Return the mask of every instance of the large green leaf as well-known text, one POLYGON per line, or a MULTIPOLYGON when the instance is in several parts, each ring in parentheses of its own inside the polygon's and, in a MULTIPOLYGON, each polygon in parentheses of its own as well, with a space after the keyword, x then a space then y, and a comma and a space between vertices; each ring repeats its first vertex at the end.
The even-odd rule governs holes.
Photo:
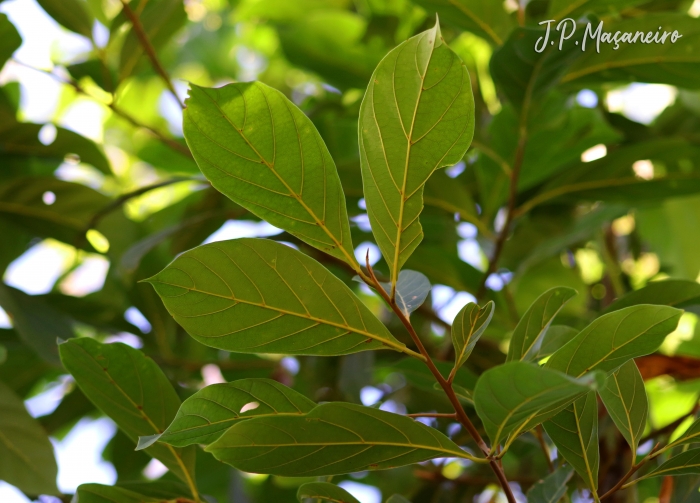
POLYGON ((22 40, 17 30, 4 13, 0 13, 0 70, 5 63, 20 46, 22 42, 22 40))
POLYGON ((495 305, 492 300, 482 307, 474 303, 469 303, 462 308, 454 319, 451 330, 452 341, 455 349, 455 367, 458 368, 464 364, 470 355, 479 339, 488 326, 494 313, 495 305))
POLYGON ((434 28, 409 39, 390 52, 382 61, 374 72, 360 109, 359 132, 364 193, 369 217, 376 240, 389 267, 392 286, 397 282, 399 270, 421 241, 423 234, 419 219, 423 206, 423 187, 430 176, 436 169, 457 163, 464 155, 472 139, 474 127, 474 104, 469 75, 466 68, 457 55, 445 44, 437 24, 434 28))
POLYGON ((94 20, 89 8, 84 0, 36 0, 49 15, 65 28, 89 38, 92 38, 92 31, 94 20))
POLYGON ((564 287, 555 287, 542 294, 530 307, 520 320, 513 333, 508 352, 507 361, 520 360, 529 361, 537 357, 545 336, 554 318, 569 300, 577 294, 575 289, 564 287))
POLYGON ((57 466, 54 456, 53 447, 46 433, 35 419, 28 414, 21 399, 14 394, 4 383, 0 380, 0 479, 15 486, 27 494, 37 496, 41 494, 59 494, 56 484, 57 466))
MULTIPOLYGON (((150 43, 156 51, 163 47, 184 24, 188 19, 182 2, 178 0, 151 0, 145 6, 139 16, 139 20, 150 43)), ((119 79, 122 80, 128 77, 138 69, 137 65, 146 58, 144 49, 133 27, 128 33, 121 48, 119 67, 119 79)), ((114 31, 114 22, 112 28, 114 31)))
MULTIPOLYGON (((600 44, 599 52, 594 40, 588 39, 586 49, 578 60, 571 66, 563 77, 562 82, 574 82, 578 85, 615 81, 636 81, 668 84, 691 88, 700 88, 700 22, 684 13, 662 13, 640 16, 603 26, 603 31, 614 33, 618 32, 644 33, 671 32, 675 30, 683 36, 673 43, 669 39, 664 43, 621 43, 616 50, 615 44, 600 44)), ((591 25, 592 30, 597 29, 597 25, 591 25)), ((580 26, 577 31, 582 31, 584 26, 580 26)))
POLYGON ((679 438, 672 442, 674 446, 688 443, 692 443, 697 442, 700 435, 700 419, 696 419, 690 426, 679 438))
POLYGON ((667 279, 667 280, 650 282, 645 287, 631 292, 618 299, 607 308, 605 312, 612 312, 629 306, 641 304, 650 304, 665 305, 679 308, 689 306, 700 304, 700 285, 697 281, 667 279))
POLYGON ((540 349, 537 354, 536 359, 541 359, 554 353, 562 347, 578 334, 578 332, 575 328, 564 325, 551 325, 543 338, 540 349))
POLYGON ((334 163, 322 139, 309 119, 280 92, 261 83, 229 84, 216 90, 192 86, 184 115, 184 135, 201 170, 217 189, 239 204, 258 216, 298 237, 309 244, 345 261, 358 271, 359 267, 354 256, 344 196, 334 163))
POLYGON ((407 417, 348 403, 333 402, 320 405, 303 417, 263 417, 237 423, 206 449, 218 459, 244 471, 289 476, 308 476, 341 474, 364 470, 388 469, 439 457, 454 457, 475 459, 441 433, 407 417))
POLYGON ((700 473, 700 448, 695 448, 680 453, 674 456, 650 473, 641 478, 647 478, 661 476, 673 476, 689 474, 696 474, 700 473))
POLYGON ((447 24, 452 24, 464 30, 472 32, 497 45, 502 45, 508 34, 514 26, 514 22, 506 11, 503 3, 499 0, 415 0, 431 14, 436 11, 447 24))
POLYGON ((297 499, 301 502, 307 499, 311 499, 315 501, 328 501, 334 503, 360 503, 355 497, 339 486, 326 482, 310 482, 300 486, 297 495, 297 499))
POLYGON ((209 444, 219 438, 224 431, 239 421, 261 416, 302 415, 310 411, 316 404, 296 391, 272 380, 251 378, 224 384, 216 384, 208 386, 186 399, 180 407, 174 420, 157 440, 180 447, 195 444, 209 444))
POLYGON ((630 446, 632 453, 636 452, 646 424, 648 409, 648 402, 643 380, 634 360, 630 360, 610 375, 606 380, 605 386, 599 390, 600 396, 610 416, 630 446))
POLYGON ((543 479, 533 485, 527 493, 527 503, 557 503, 567 491, 567 484, 571 478, 574 472, 572 466, 568 465, 562 465, 543 479))
POLYGON ((595 320, 559 350, 554 353, 544 366, 561 371, 577 378, 592 370, 599 370, 609 373, 615 370, 631 359, 651 353, 657 349, 667 335, 675 329, 683 311, 671 307, 650 305, 636 305, 601 316, 595 320))
MULTIPOLYGON (((178 396, 166 377, 154 361, 139 351, 121 343, 103 344, 89 338, 76 338, 60 344, 59 349, 62 362, 83 392, 95 405, 116 422, 120 429, 136 443, 137 437, 162 433, 175 416, 180 404, 178 396)), ((192 486, 194 478, 195 447, 180 449, 165 444, 156 444, 147 449, 147 453, 163 462, 172 472, 192 486)))
POLYGON ((43 359, 47 362, 59 366, 60 362, 56 342, 57 338, 65 340, 74 337, 73 320, 64 313, 53 308, 41 299, 0 283, 0 306, 12 317, 14 328, 26 345, 31 348, 43 359))
POLYGON ((365 350, 386 348, 407 352, 405 346, 393 337, 386 328, 352 292, 349 288, 313 259, 283 244, 261 239, 240 239, 213 243, 196 248, 181 255, 165 269, 149 280, 163 300, 167 309, 191 336, 206 345, 235 352, 334 355, 354 353, 365 350))
POLYGON ((481 375, 474 391, 474 401, 476 410, 493 445, 498 445, 509 436, 506 447, 521 434, 555 415, 574 400, 589 392, 602 386, 603 376, 596 373, 577 379, 571 378, 565 374, 526 362, 510 362, 488 370, 481 375))
POLYGON ((576 471, 583 479, 586 485, 594 492, 597 488, 599 460, 597 398, 595 392, 589 392, 586 396, 580 398, 550 420, 543 424, 545 430, 557 447, 558 451, 566 461, 572 465, 576 471))
POLYGON ((93 483, 81 484, 76 491, 76 500, 80 503, 163 503, 167 502, 178 503, 192 500, 185 498, 187 494, 187 488, 178 483, 174 483, 170 481, 157 481, 153 482, 137 482, 121 483, 115 486, 110 486, 93 483))

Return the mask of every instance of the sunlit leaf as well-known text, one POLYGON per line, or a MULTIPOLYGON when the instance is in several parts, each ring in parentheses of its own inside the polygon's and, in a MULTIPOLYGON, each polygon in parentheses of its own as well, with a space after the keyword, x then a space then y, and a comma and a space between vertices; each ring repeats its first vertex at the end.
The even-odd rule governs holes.
MULTIPOLYGON (((83 392, 96 406, 117 423, 120 429, 135 442, 139 436, 158 434, 165 430, 175 416, 180 404, 178 396, 166 377, 154 361, 139 351, 121 343, 103 344, 89 338, 78 338, 62 343, 59 347, 62 362, 83 392)), ((146 450, 148 454, 158 459, 180 478, 189 484, 193 482, 195 447, 180 449, 157 443, 146 450)))
POLYGON ((316 501, 328 501, 334 503, 359 503, 359 501, 344 489, 334 484, 323 482, 312 482, 301 485, 297 493, 297 499, 301 502, 308 499, 316 501))
POLYGON ((474 105, 469 75, 464 65, 445 43, 437 23, 434 28, 418 35, 401 44, 385 57, 374 72, 360 110, 360 150, 365 199, 372 229, 380 249, 389 266, 392 285, 396 284, 401 267, 422 240, 423 233, 419 220, 423 205, 423 186, 436 169, 457 163, 463 156, 470 144, 474 128, 474 105))
POLYGON ((648 402, 643 380, 634 360, 630 360, 610 375, 606 380, 605 386, 599 390, 600 396, 610 416, 630 446, 632 453, 636 452, 646 424, 648 409, 648 402))
POLYGON ((533 485, 527 493, 527 503, 557 503, 567 491, 567 485, 574 472, 572 465, 562 465, 543 479, 533 485))
POLYGON ((439 457, 470 458, 468 454, 441 433, 407 417, 357 405, 336 402, 319 405, 303 417, 263 417, 237 423, 206 449, 218 459, 244 471, 290 476, 308 476, 340 474, 364 470, 376 470, 392 468, 439 457))
POLYGON ((592 490, 597 490, 599 461, 597 397, 595 392, 589 392, 586 396, 580 398, 550 420, 543 424, 545 430, 556 446, 559 454, 570 464, 583 479, 586 485, 592 490))
MULTIPOLYGON (((219 438, 225 430, 242 420, 263 416, 302 415, 310 411, 316 404, 299 393, 276 382, 268 379, 245 379, 224 384, 216 384, 205 387, 184 401, 171 424, 156 440, 180 447, 193 444, 208 444, 219 438)), ((141 440, 138 448, 143 448, 141 440)))
POLYGON ((46 433, 41 427, 38 422, 29 415, 21 399, 14 394, 4 383, 0 380, 0 479, 15 486, 29 495, 50 494, 59 494, 56 484, 57 466, 54 456, 53 447, 46 433))
POLYGON ((492 300, 482 307, 474 303, 469 303, 462 308, 454 319, 451 330, 452 341, 455 349, 455 367, 459 368, 464 364, 469 357, 479 339, 488 326, 494 313, 495 305, 492 300))
POLYGON ((564 287, 556 287, 545 292, 533 303, 520 320, 514 331, 510 342, 507 361, 520 360, 528 361, 534 359, 540 350, 545 336, 552 322, 558 313, 571 298, 577 294, 576 290, 564 287))
POLYGON ((553 371, 527 362, 511 362, 490 369, 481 375, 474 391, 474 399, 476 410, 493 445, 498 445, 510 435, 507 445, 519 435, 555 415, 573 401, 592 390, 598 389, 603 384, 603 376, 596 373, 575 379, 557 371, 553 371))
POLYGON ((261 83, 235 83, 215 90, 192 85, 184 117, 184 134, 201 170, 216 188, 234 201, 260 217, 358 269, 353 250, 342 187, 333 161, 322 139, 309 119, 280 92, 261 83))
POLYGON ((349 288, 313 259, 285 245, 263 239, 239 239, 208 244, 182 254, 164 270, 149 280, 161 297, 171 315, 197 340, 209 346, 234 352, 336 355, 383 348, 405 351, 405 346, 393 337, 386 328, 352 292, 349 288))

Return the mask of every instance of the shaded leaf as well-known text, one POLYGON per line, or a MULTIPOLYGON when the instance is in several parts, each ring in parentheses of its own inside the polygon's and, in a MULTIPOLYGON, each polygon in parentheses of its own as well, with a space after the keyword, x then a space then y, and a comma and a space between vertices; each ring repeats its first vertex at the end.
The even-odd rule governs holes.
POLYGON ((81 0, 36 0, 39 4, 53 19, 66 28, 72 31, 88 38, 92 38, 92 31, 94 19, 86 3, 81 0))
MULTIPOLYGON (((5 63, 20 46, 22 42, 21 36, 15 27, 9 20, 6 14, 0 12, 0 70, 5 63)), ((0 130, 4 127, 0 126, 0 130)))
POLYGON ((163 503, 165 497, 169 500, 188 495, 185 493, 177 493, 173 494, 169 492, 165 495, 161 494, 155 495, 144 494, 144 492, 132 490, 146 484, 140 484, 133 488, 129 485, 121 486, 110 486, 94 483, 82 484, 77 488, 76 494, 77 500, 81 503, 163 503))
POLYGON ((611 14, 611 12, 618 12, 631 7, 648 2, 648 0, 581 0, 574 2, 567 0, 554 0, 550 1, 548 17, 558 20, 568 17, 575 18, 586 12, 591 12, 599 14, 611 14))
POLYGON ((488 326, 494 313, 495 305, 493 301, 490 301, 482 307, 474 303, 468 303, 458 313, 453 322, 451 330, 451 334, 453 345, 455 349, 455 367, 459 368, 466 362, 479 339, 488 326))
POLYGON ((542 344, 537 354, 536 359, 541 359, 554 353, 571 340, 579 331, 571 327, 564 325, 551 325, 545 334, 542 340, 542 344))
MULTIPOLYGON (((443 391, 426 365, 421 361, 415 358, 405 358, 386 368, 403 374, 407 382, 418 389, 426 391, 431 391, 435 389, 437 384, 440 393, 444 395, 443 391)), ((472 372, 463 367, 457 369, 453 382, 453 387, 456 392, 458 388, 463 388, 471 398, 471 392, 476 384, 478 378, 472 372)), ((448 377, 454 365, 447 362, 434 361, 435 365, 444 377, 448 377)))
POLYGON ((358 503, 360 502, 344 489, 336 485, 325 482, 312 482, 300 485, 297 495, 298 502, 302 502, 306 499, 310 499, 333 502, 334 503, 358 503))
MULTIPOLYGON (((427 277, 423 274, 419 272, 410 270, 402 270, 399 275, 396 285, 395 299, 398 306, 403 313, 408 316, 422 305, 430 292, 432 287, 427 277)), ((391 283, 380 283, 387 293, 391 293, 391 283)))
MULTIPOLYGON (((152 0, 146 4, 139 16, 139 20, 145 33, 154 49, 158 52, 185 23, 187 18, 183 3, 178 0, 152 0)), ((143 47, 133 28, 128 32, 121 49, 119 64, 119 81, 123 80, 133 74, 137 69, 137 65, 146 58, 143 47)), ((110 31, 116 30, 114 22, 110 31)))
POLYGON ((446 46, 437 23, 434 28, 409 39, 390 52, 382 61, 374 72, 360 109, 360 152, 365 200, 372 229, 382 254, 389 266, 392 285, 396 284, 400 269, 421 241, 423 234, 419 219, 423 206, 423 186, 436 169, 457 163, 464 155, 471 141, 474 128, 474 104, 468 72, 456 54, 446 46))
POLYGON ((596 319, 566 344, 552 355, 545 365, 548 368, 561 371, 578 378, 591 370, 599 370, 610 373, 631 359, 651 353, 657 349, 667 335, 675 329, 682 314, 681 310, 665 306, 639 305, 622 309, 602 316, 596 319))
POLYGON ((474 391, 475 408, 493 445, 498 445, 509 436, 506 447, 519 435, 555 415, 574 400, 591 391, 599 388, 603 383, 603 376, 596 373, 577 379, 572 378, 563 373, 525 362, 510 362, 488 370, 481 375, 474 391))
POLYGON ((501 45, 515 24, 505 9, 503 3, 498 0, 416 0, 417 3, 426 9, 428 13, 437 12, 444 22, 454 25, 462 29, 476 34, 497 45, 501 45))
POLYGON ((247 472, 292 476, 308 476, 341 474, 363 470, 387 469, 439 457, 473 458, 441 433, 407 417, 357 405, 337 402, 319 405, 304 417, 263 417, 237 423, 216 441, 205 449, 221 461, 247 472))
MULTIPOLYGON (((700 88, 700 27, 697 20, 685 14, 667 12, 631 18, 603 27, 605 32, 657 33, 659 28, 661 33, 677 30, 682 36, 675 44, 668 40, 664 43, 623 43, 616 49, 614 44, 600 44, 600 49, 591 47, 592 39, 579 59, 567 71, 562 79, 562 83, 575 82, 578 86, 590 83, 624 81, 636 81, 677 85, 686 88, 700 88)), ((599 27, 594 24, 590 29, 595 30, 599 27)))
POLYGON ((575 289, 564 287, 556 287, 545 292, 532 304, 521 318, 512 335, 508 352, 507 361, 520 360, 528 361, 535 359, 541 347, 543 340, 554 318, 569 300, 577 294, 575 289))
POLYGON ((646 424, 648 409, 648 402, 644 382, 634 360, 630 360, 606 378, 605 386, 599 390, 600 396, 611 418, 629 445, 632 452, 636 452, 646 424))
POLYGON ((313 259, 285 245, 262 239, 239 239, 213 243, 196 248, 181 255, 165 269, 149 280, 163 300, 168 311, 192 337, 206 345, 235 352, 334 355, 348 354, 365 350, 387 348, 407 352, 405 346, 394 338, 385 327, 354 294, 349 288, 313 259))
POLYGON ((410 503, 410 501, 402 496, 398 494, 394 494, 387 499, 386 503, 410 503))
POLYGON ((596 392, 589 392, 585 397, 581 397, 553 418, 543 424, 545 430, 556 446, 559 454, 570 464, 583 479, 586 485, 593 491, 597 489, 599 458, 597 401, 596 392))
POLYGON ((700 284, 694 281, 668 279, 666 280, 649 282, 645 287, 631 292, 618 299, 609 306, 605 312, 610 312, 634 305, 643 304, 650 304, 665 305, 679 308, 689 306, 700 304, 700 284))
POLYGON ((562 465, 543 479, 534 484, 527 493, 527 503, 556 503, 567 493, 567 485, 573 474, 575 469, 570 465, 562 465))
MULTIPOLYGON (((205 387, 184 401, 173 421, 157 440, 180 447, 193 444, 208 444, 219 438, 224 431, 241 420, 263 416, 294 415, 302 415, 310 411, 316 404, 299 393, 283 385, 268 379, 254 379, 250 378, 223 384, 216 384, 205 387)), ((138 448, 143 448, 140 440, 138 448)))
POLYGON ((334 163, 322 139, 309 119, 280 92, 261 83, 229 84, 216 90, 192 86, 184 115, 184 131, 186 139, 201 170, 216 188, 234 201, 268 222, 289 232, 305 242, 349 264, 358 272, 359 266, 354 256, 344 196, 334 163))
MULTIPOLYGON (((139 436, 162 433, 175 416, 180 404, 179 398, 163 373, 155 362, 139 351, 121 343, 103 344, 88 338, 78 338, 62 343, 59 347, 62 362, 83 392, 91 401, 117 424, 121 430, 135 442, 139 436)), ((195 452, 193 447, 178 449, 168 445, 157 444, 150 447, 146 452, 159 460, 181 479, 189 483, 193 481, 195 452)))
POLYGON ((56 484, 57 466, 54 456, 53 447, 46 433, 35 419, 31 417, 25 408, 21 399, 12 392, 4 383, 0 381, 0 479, 15 486, 29 495, 50 494, 59 494, 56 484))
POLYGON ((676 454, 653 471, 641 478, 648 478, 660 476, 673 476, 689 474, 696 474, 700 473, 700 448, 695 448, 676 454))

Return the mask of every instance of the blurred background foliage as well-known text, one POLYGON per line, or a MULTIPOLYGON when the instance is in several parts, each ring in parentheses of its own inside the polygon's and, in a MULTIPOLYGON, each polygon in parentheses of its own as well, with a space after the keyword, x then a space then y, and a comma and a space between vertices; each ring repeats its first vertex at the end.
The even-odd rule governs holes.
MULTIPOLYGON (((657 354, 637 360, 651 400, 648 433, 681 429, 697 410, 700 387, 700 293, 695 289, 700 271, 700 4, 691 0, 530 0, 260 0, 134 0, 130 2, 164 69, 156 72, 119 0, 0 0, 0 270, 0 380, 18 396, 54 443, 59 465, 58 487, 68 496, 83 482, 109 483, 171 477, 94 408, 58 363, 55 340, 78 336, 138 346, 159 364, 184 399, 205 384, 247 377, 273 377, 317 401, 338 400, 375 405, 392 412, 448 411, 450 407, 424 371, 388 352, 368 352, 335 358, 235 355, 201 346, 178 327, 150 287, 137 282, 156 273, 180 253, 206 241, 263 235, 296 246, 341 276, 404 343, 411 342, 380 301, 337 262, 258 219, 211 188, 197 168, 182 137, 181 108, 189 82, 206 87, 258 79, 284 92, 314 121, 336 161, 345 191, 358 257, 369 251, 376 270, 387 271, 371 235, 362 195, 357 138, 358 109, 372 71, 389 49, 441 18, 443 36, 469 67, 476 104, 476 139, 463 161, 432 176, 425 190, 424 240, 406 266, 425 273, 435 286, 429 301, 411 318, 432 353, 450 359, 449 323, 460 308, 477 296, 497 302, 495 318, 470 360, 466 381, 504 359, 511 331, 526 308, 547 288, 564 285, 579 291, 557 320, 580 329, 617 298, 659 280, 674 278, 691 293, 680 325, 657 354), (677 28, 684 36, 675 46, 630 46, 614 51, 532 50, 541 20, 568 16, 602 20, 610 26, 677 28), (520 164, 515 191, 509 190, 514 164, 520 164), (509 237, 499 251, 499 236, 509 237)), ((333 479, 368 503, 399 491, 416 502, 486 502, 502 498, 489 470, 454 460, 435 460, 418 466, 333 479)), ((291 501, 303 480, 239 473, 199 451, 198 482, 202 492, 224 502, 291 501)), ((502 461, 510 479, 525 491, 548 470, 536 437, 526 435, 502 461)), ((609 418, 601 417, 602 486, 619 478, 605 463, 625 455, 622 438, 609 418)), ((621 497, 651 503, 659 494, 659 480, 651 478, 621 497)), ((689 477, 686 492, 674 492, 674 501, 699 501, 698 478, 689 477)), ((29 501, 19 491, 2 482, 1 501, 29 501)), ((457 439, 465 436, 458 426, 442 420, 437 426, 457 439)))

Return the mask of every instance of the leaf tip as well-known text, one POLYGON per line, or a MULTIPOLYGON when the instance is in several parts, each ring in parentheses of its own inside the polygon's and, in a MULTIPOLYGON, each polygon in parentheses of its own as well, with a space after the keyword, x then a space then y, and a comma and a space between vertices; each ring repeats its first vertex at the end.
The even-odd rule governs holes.
POLYGON ((162 434, 154 434, 156 435, 139 436, 138 442, 135 451, 139 451, 147 448, 151 446, 158 441, 162 434))

